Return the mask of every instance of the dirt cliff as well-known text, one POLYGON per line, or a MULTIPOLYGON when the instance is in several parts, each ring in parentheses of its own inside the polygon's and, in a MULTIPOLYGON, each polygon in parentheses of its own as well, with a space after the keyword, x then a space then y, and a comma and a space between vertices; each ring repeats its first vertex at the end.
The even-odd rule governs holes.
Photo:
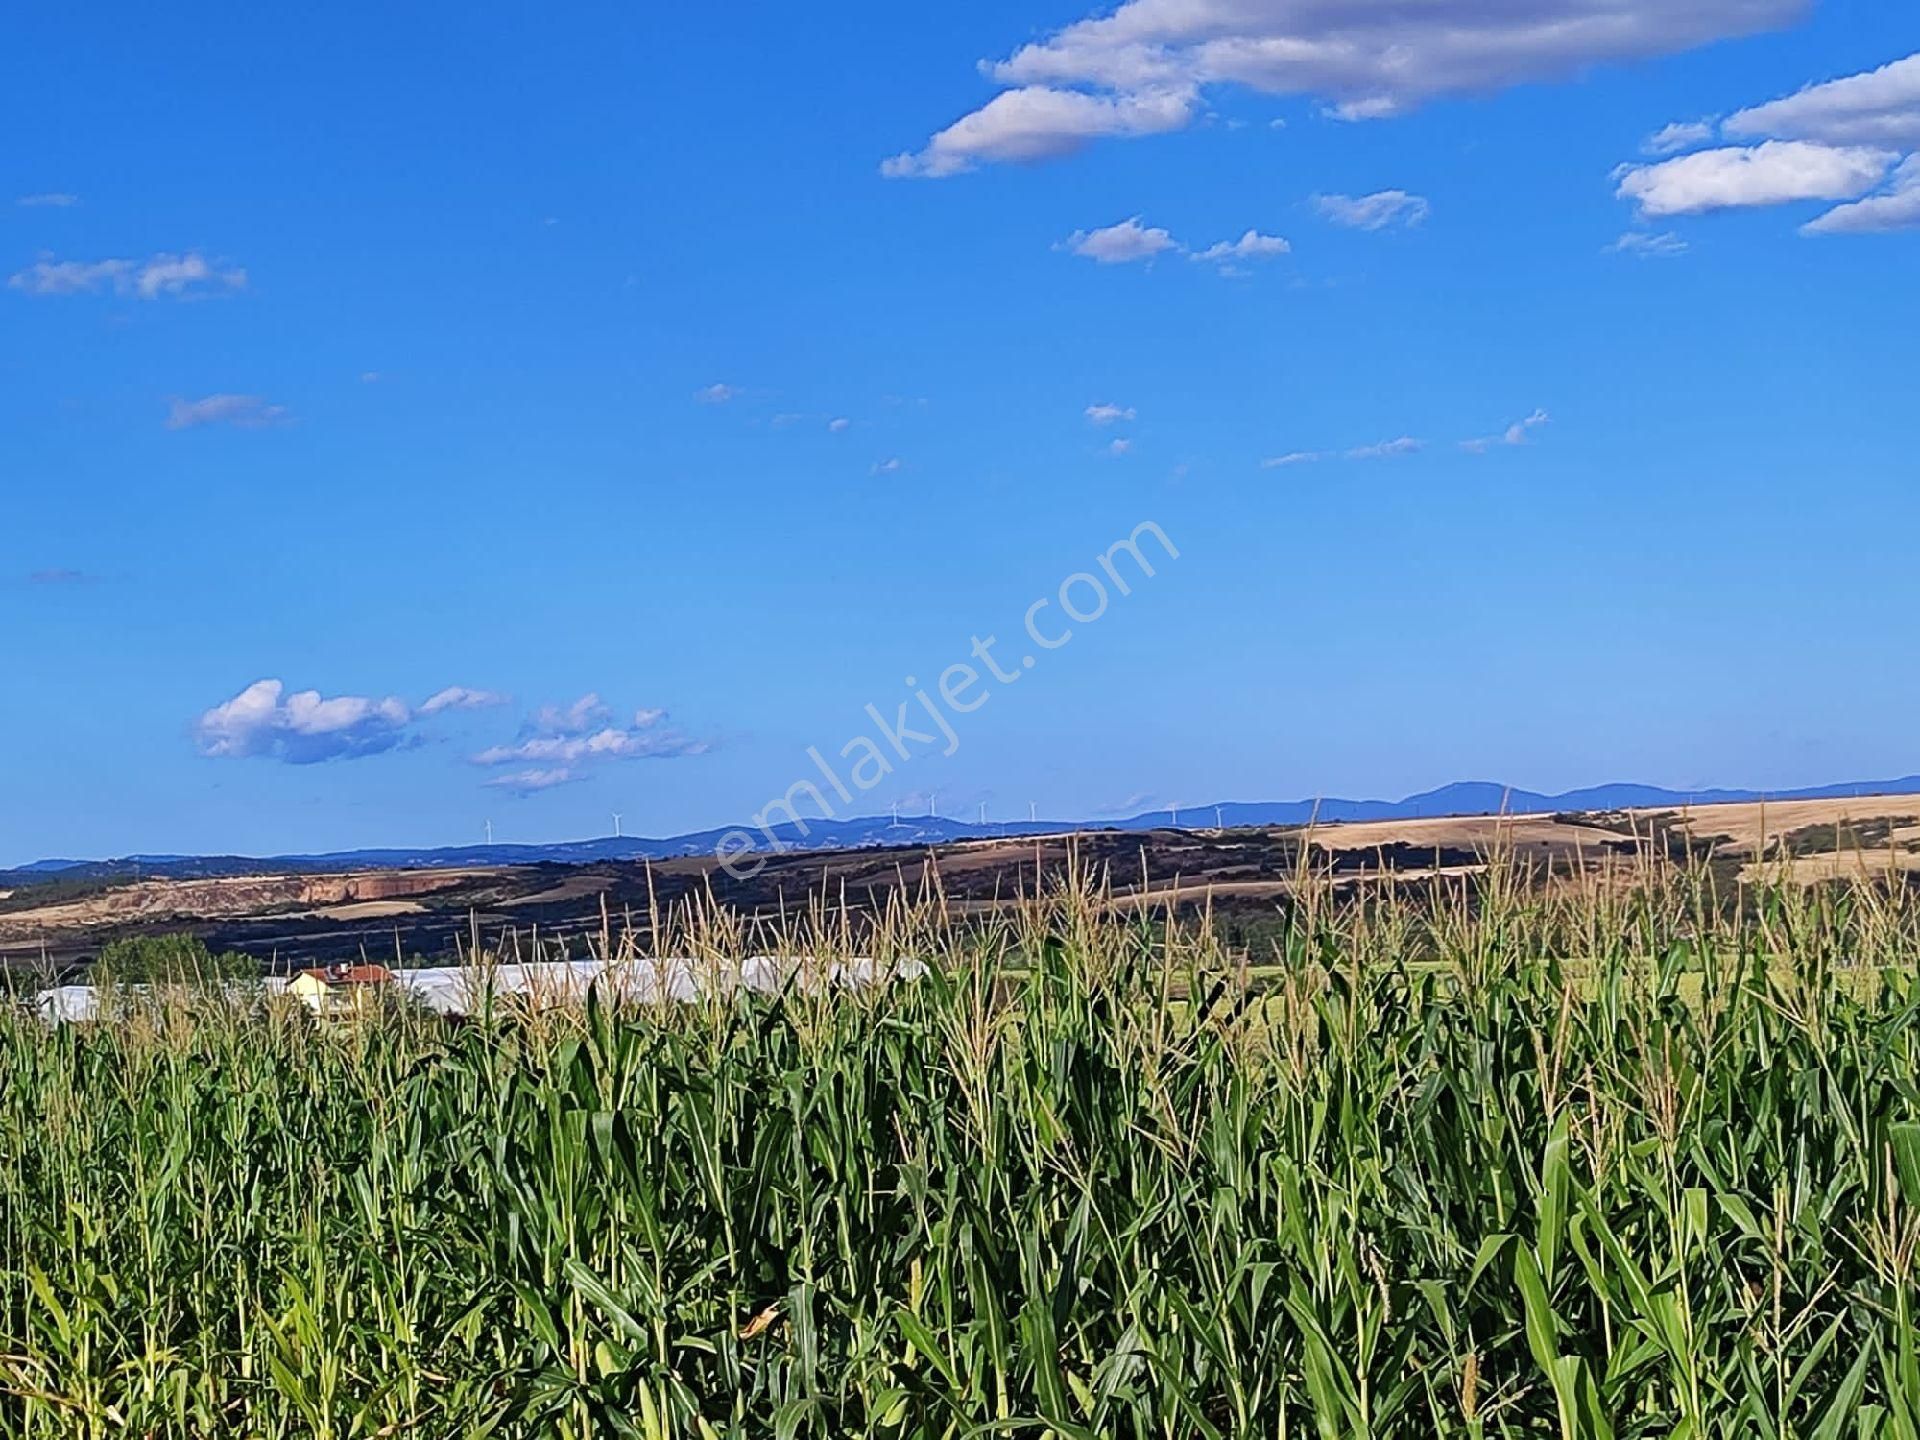
POLYGON ((442 891, 483 872, 466 870, 368 872, 338 875, 287 875, 133 882, 81 897, 0 916, 0 940, 18 942, 67 933, 163 919, 190 921, 277 913, 368 902, 404 899, 442 891))

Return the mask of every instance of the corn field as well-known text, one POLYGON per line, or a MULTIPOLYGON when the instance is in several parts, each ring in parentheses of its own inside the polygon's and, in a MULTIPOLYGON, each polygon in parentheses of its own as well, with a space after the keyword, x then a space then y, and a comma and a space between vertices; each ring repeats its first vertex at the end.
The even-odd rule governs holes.
MULTIPOLYGON (((1714 895, 1705 876, 1653 869, 1543 888, 1506 861, 1475 881, 1337 891, 1304 883, 1269 950, 1235 953, 1194 909, 1181 924, 1136 913, 1082 876, 990 916, 946 914, 937 897, 891 909, 856 937, 867 954, 925 960, 923 976, 856 990, 811 985, 622 1011, 596 1004, 447 1024, 399 1013, 328 1027, 288 1009, 187 992, 113 1024, 51 1028, 26 1015, 0 1021, 0 1436, 1407 1436, 1914 1437, 1919 1435, 1920 909, 1900 882, 1714 895)), ((676 938, 723 962, 763 936, 708 914, 676 938)), ((816 914, 780 937, 799 954, 851 954, 846 918, 816 914)))

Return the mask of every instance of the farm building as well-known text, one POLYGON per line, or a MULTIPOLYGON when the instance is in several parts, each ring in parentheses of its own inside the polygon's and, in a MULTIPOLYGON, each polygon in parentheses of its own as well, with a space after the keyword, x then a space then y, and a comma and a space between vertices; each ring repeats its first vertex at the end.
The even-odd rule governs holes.
POLYGON ((395 981, 394 973, 383 966, 338 964, 299 972, 287 983, 287 992, 296 996, 318 1016, 331 1017, 362 1014, 378 1002, 382 995, 395 981))

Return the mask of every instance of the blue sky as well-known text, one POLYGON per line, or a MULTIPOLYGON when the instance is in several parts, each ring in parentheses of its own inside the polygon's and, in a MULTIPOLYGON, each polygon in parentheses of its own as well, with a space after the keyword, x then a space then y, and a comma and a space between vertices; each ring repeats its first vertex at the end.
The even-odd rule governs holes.
POLYGON ((1920 306, 1920 60, 1920 15, 1885 3, 1777 0, 1134 1, 1115 14, 1075 5, 704 7, 187 9, 22 13, 0 64, 0 516, 0 860, 163 851, 248 851, 546 838, 733 824, 837 753, 991 634, 1040 662, 955 721, 956 746, 919 746, 847 809, 1092 815, 1173 802, 1400 793, 1466 777, 1549 790, 1602 781, 1777 786, 1912 773, 1919 682, 1909 598, 1919 511, 1912 388, 1920 306), (1148 520, 1179 550, 1054 651, 1024 643, 1023 615, 1148 520))

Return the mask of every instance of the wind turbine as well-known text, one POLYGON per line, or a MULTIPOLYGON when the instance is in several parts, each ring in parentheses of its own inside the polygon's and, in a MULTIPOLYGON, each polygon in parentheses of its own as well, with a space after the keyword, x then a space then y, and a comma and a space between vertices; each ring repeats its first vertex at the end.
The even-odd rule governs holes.
POLYGON ((1177 805, 1170 804, 1171 828, 1177 829, 1179 825, 1177 805))
POLYGON ((619 812, 612 812, 612 817, 614 829, 614 838, 622 838, 622 814, 619 812))
POLYGON ((888 829, 896 829, 901 828, 901 824, 898 813, 899 802, 895 800, 890 804, 891 818, 888 829))
POLYGON ((1037 802, 1030 800, 1030 823, 1037 823, 1037 802))
POLYGON ((1223 807, 1215 806, 1216 820, 1216 830, 1223 830, 1224 826, 1222 818, 1222 813, 1223 807))
POLYGON ((935 817, 937 813, 937 791, 930 793, 928 814, 929 818, 935 817))
POLYGON ((493 844, 493 825, 490 819, 485 822, 486 843, 490 848, 493 844))

